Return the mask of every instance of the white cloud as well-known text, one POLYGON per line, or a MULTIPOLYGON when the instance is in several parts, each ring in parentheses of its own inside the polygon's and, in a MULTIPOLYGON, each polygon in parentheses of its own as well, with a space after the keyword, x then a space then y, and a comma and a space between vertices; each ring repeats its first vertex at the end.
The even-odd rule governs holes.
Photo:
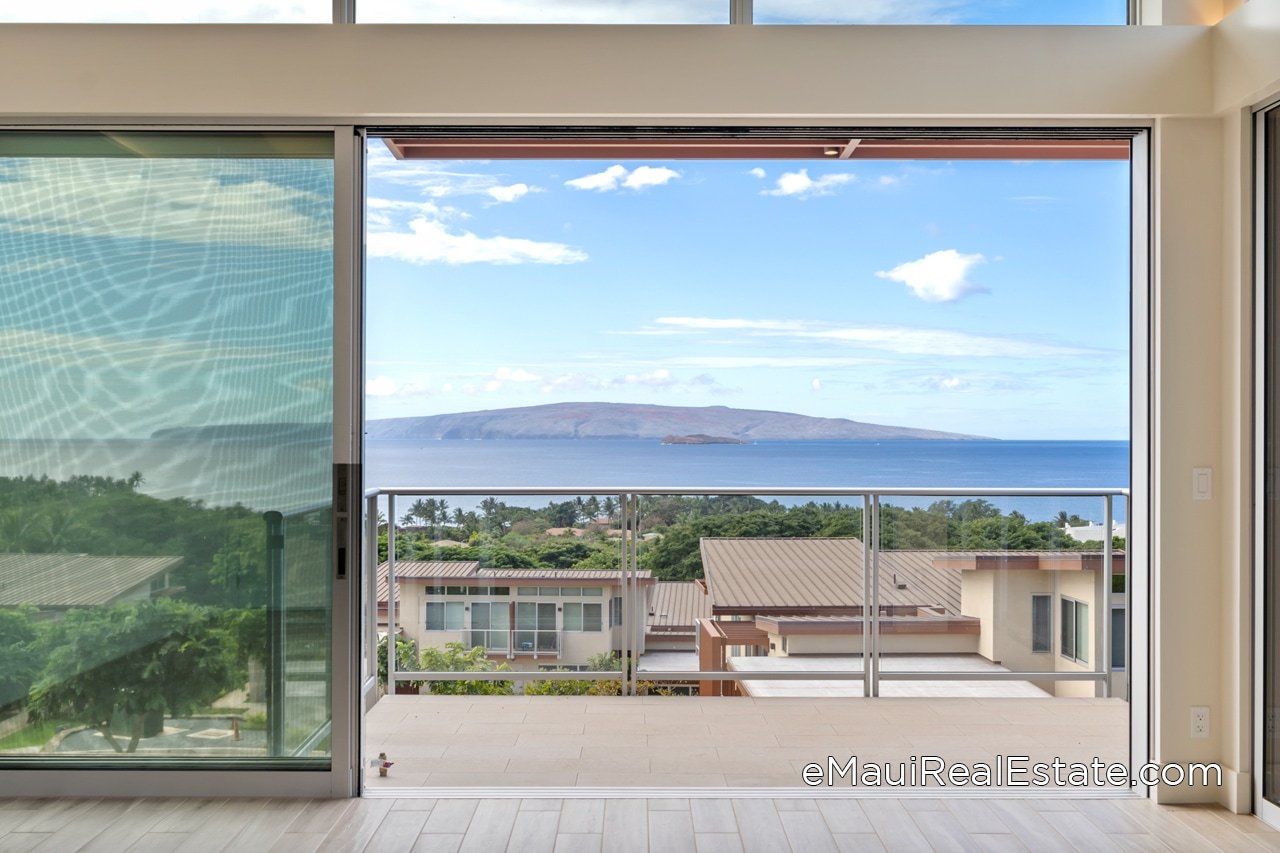
POLYGON ((833 194, 837 187, 856 180, 856 176, 848 173, 836 173, 824 175, 816 180, 810 178, 806 169, 802 169, 797 172, 786 172, 778 178, 774 189, 761 191, 763 195, 803 198, 833 194))
MULTIPOLYGON (((445 162, 429 160, 397 160, 381 143, 371 142, 367 153, 367 169, 371 182, 384 186, 390 185, 410 188, 429 200, 463 196, 483 196, 500 203, 514 201, 530 193, 539 192, 540 188, 523 183, 503 183, 506 176, 499 173, 470 170, 460 167, 481 165, 483 161, 470 162, 460 161, 445 162)), ((407 205, 414 202, 400 202, 407 205)))
POLYGON ((317 166, 284 161, 251 161, 169 158, 33 158, 0 162, 0 221, 6 229, 24 232, 203 244, 219 244, 326 249, 332 245, 331 199, 327 188, 331 178, 317 166), (310 189, 299 185, 309 179, 310 189))
POLYGON ((503 203, 514 202, 527 194, 537 190, 524 183, 517 183, 507 186, 497 186, 491 187, 486 191, 488 195, 497 201, 503 203))
MULTIPOLYGON (((660 317, 654 321, 658 325, 695 330, 743 331, 746 341, 760 337, 829 342, 906 355, 1030 358, 1050 358, 1111 355, 1108 351, 1065 344, 977 334, 960 331, 922 327, 898 326, 840 326, 824 321, 800 320, 752 320, 740 318, 660 317)), ((808 367, 851 366, 870 363, 868 359, 851 357, 749 355, 745 356, 715 356, 671 357, 662 362, 672 366, 708 369, 738 367, 808 367)))
POLYGON ((654 186, 660 186, 681 176, 678 171, 664 167, 641 166, 633 169, 623 182, 623 186, 630 189, 639 190, 654 186))
POLYGON ((667 387, 677 384, 670 370, 659 368, 645 373, 630 374, 614 379, 611 384, 618 386, 632 386, 667 387))
POLYGON ((832 368, 860 366, 876 363, 876 359, 856 357, 782 356, 676 356, 665 361, 673 366, 694 369, 790 368, 832 368))
POLYGON ((372 257, 390 258, 420 265, 439 262, 451 264, 483 263, 504 264, 538 263, 543 264, 570 264, 587 260, 586 253, 561 243, 547 242, 501 236, 482 237, 468 231, 452 232, 442 222, 419 216, 408 223, 408 231, 378 231, 367 234, 367 252, 372 257))
POLYGON ((931 253, 917 260, 903 263, 890 270, 875 272, 878 277, 903 283, 918 297, 927 302, 951 302, 973 293, 986 292, 986 289, 969 281, 967 276, 972 267, 984 261, 984 256, 980 254, 961 254, 952 248, 931 253))
POLYGON ((661 186, 681 176, 678 171, 664 167, 640 166, 631 171, 620 164, 615 164, 602 171, 566 181, 565 185, 575 189, 602 192, 614 191, 622 187, 638 191, 653 186, 661 186))
POLYGON ((901 178, 897 176, 887 175, 880 175, 877 182, 880 187, 889 187, 898 185, 901 181, 901 178))
POLYGON ((366 395, 374 397, 385 397, 395 395, 398 389, 398 387, 394 380, 385 376, 379 376, 366 382, 366 395))
POLYGON ((543 381, 541 377, 523 368, 519 368, 513 369, 505 367, 499 367, 495 373, 495 379, 501 381, 518 382, 516 383, 538 382, 543 381))
POLYGON ((900 354, 951 357, 1051 358, 1077 356, 1096 356, 1104 353, 1086 348, 1010 338, 979 335, 956 331, 909 327, 847 327, 803 332, 800 337, 841 342, 900 354))
POLYGON ((564 185, 581 190, 610 191, 617 189, 619 182, 628 174, 628 170, 620 164, 615 164, 602 171, 566 181, 564 185))
POLYGON ((677 327, 682 329, 703 330, 766 330, 779 331, 800 330, 806 327, 803 322, 786 320, 753 320, 738 318, 718 318, 684 317, 657 317, 655 322, 662 326, 677 327))
POLYGON ((750 169, 748 173, 749 174, 759 179, 763 179, 767 177, 766 171, 763 168, 758 167, 750 169))

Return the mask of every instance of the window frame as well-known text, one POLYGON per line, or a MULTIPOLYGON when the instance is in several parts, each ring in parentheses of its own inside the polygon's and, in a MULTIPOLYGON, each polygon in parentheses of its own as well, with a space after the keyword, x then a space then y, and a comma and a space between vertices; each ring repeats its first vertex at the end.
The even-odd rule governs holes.
POLYGON ((1059 653, 1062 658, 1082 666, 1088 666, 1089 630, 1084 631, 1084 657, 1080 656, 1081 634, 1082 624, 1087 629, 1089 617, 1089 603, 1063 594, 1060 598, 1060 644, 1059 653), (1070 642, 1068 642, 1068 631, 1070 636, 1070 642), (1070 617, 1067 616, 1070 608, 1070 617))
POLYGON ((1053 615, 1053 593, 1031 593, 1031 653, 1036 654, 1053 654, 1053 632, 1054 628, 1053 615), (1046 623, 1042 626, 1044 639, 1043 649, 1037 641, 1041 633, 1037 631, 1038 613, 1036 607, 1042 599, 1046 605, 1043 618, 1046 623))

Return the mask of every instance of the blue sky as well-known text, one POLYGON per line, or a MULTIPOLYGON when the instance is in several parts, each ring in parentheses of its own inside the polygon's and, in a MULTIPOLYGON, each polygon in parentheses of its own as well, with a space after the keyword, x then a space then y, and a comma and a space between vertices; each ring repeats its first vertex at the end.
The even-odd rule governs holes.
POLYGON ((758 408, 1022 439, 1122 439, 1128 435, 1128 164, 1111 162, 671 161, 588 161, 398 162, 376 140, 370 143, 368 267, 368 415, 373 419, 582 400, 758 408))
MULTIPOLYGON (((755 21, 761 23, 1086 24, 1125 24, 1126 0, 755 0, 755 21)), ((726 23, 730 0, 358 0, 357 13, 360 22, 555 23, 726 23)), ((331 0, 111 0, 62 0, 57 4, 0 3, 0 21, 105 22, 265 22, 320 23, 332 20, 331 0)))

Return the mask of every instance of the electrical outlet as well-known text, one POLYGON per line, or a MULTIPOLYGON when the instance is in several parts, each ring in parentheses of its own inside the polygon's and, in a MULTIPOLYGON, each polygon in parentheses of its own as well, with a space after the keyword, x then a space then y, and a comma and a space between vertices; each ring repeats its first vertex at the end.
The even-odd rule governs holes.
POLYGON ((1194 739, 1204 739, 1209 737, 1210 733, 1210 726, 1209 707, 1205 706, 1192 706, 1190 710, 1191 712, 1191 725, 1190 736, 1194 739))

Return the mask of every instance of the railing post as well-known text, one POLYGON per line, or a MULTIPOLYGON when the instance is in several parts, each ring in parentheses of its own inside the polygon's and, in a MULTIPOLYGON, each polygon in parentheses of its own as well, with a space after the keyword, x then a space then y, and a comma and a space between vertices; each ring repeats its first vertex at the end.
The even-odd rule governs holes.
MULTIPOLYGON (((376 678, 377 633, 376 629, 377 615, 377 588, 376 584, 378 545, 377 504, 377 494, 367 497, 366 539, 364 558, 362 568, 364 581, 362 585, 365 597, 363 613, 366 620, 366 664, 373 671, 364 673, 363 679, 376 678)), ((376 695, 376 683, 374 689, 376 695)))
POLYGON ((630 638, 631 648, 631 667, 626 667, 631 676, 631 695, 640 694, 639 686, 640 680, 637 672, 640 668, 640 631, 644 629, 644 620, 635 619, 636 612, 644 610, 640 600, 640 494, 631 494, 631 538, 622 537, 630 542, 631 568, 631 610, 627 612, 622 621, 630 638))
POLYGON ((279 511, 264 512, 269 599, 268 612, 269 658, 267 685, 267 725, 268 755, 278 756, 285 755, 285 700, 287 679, 286 624, 285 618, 284 517, 279 511))
POLYGON ((396 685, 396 665, 397 661, 396 626, 397 622, 396 601, 396 578, 395 571, 396 553, 395 530, 395 494, 388 494, 388 546, 387 564, 388 570, 387 637, 388 647, 387 651, 388 665, 387 689, 394 696, 396 685))
POLYGON ((871 604, 871 633, 872 653, 871 660, 870 697, 879 697, 880 640, 879 583, 880 505, 880 496, 877 494, 872 496, 871 569, 871 588, 863 595, 871 604))
POLYGON ((872 694, 871 662, 872 658, 871 647, 870 591, 873 583, 872 571, 871 542, 872 516, 870 495, 863 494, 862 536, 863 544, 863 573, 862 636, 863 698, 869 698, 872 694))
POLYGON ((1104 532, 1101 577, 1099 582, 1101 607, 1099 607, 1101 619, 1099 635, 1099 659, 1104 677, 1102 694, 1104 698, 1111 698, 1111 678, 1112 670, 1110 640, 1113 555, 1113 497, 1109 494, 1104 496, 1104 532))
MULTIPOLYGON (((625 617, 630 604, 628 531, 630 522, 630 494, 619 494, 619 516, 622 529, 620 540, 620 580, 621 604, 619 610, 621 641, 621 665, 623 672, 621 695, 626 696, 631 695, 630 684, 630 657, 628 621, 625 617)), ((610 600, 610 611, 612 614, 612 604, 610 600)))

